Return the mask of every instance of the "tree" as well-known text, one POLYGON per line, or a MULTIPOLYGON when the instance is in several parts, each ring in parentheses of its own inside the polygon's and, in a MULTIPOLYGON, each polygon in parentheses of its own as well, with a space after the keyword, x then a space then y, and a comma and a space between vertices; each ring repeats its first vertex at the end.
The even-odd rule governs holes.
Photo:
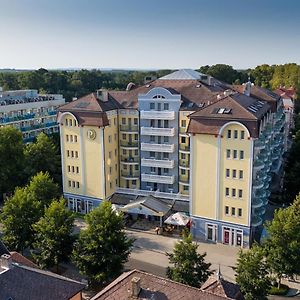
POLYGON ((20 131, 15 128, 11 127, 1 127, 0 130, 0 194, 2 199, 2 193, 9 193, 14 191, 15 187, 21 184, 23 180, 23 175, 22 173, 24 161, 22 135, 20 131))
POLYGON ((271 285, 270 280, 268 274, 268 268, 264 256, 264 250, 257 245, 254 245, 250 250, 246 251, 240 250, 239 255, 237 262, 236 273, 236 281, 240 288, 240 289, 246 300, 260 300, 267 299, 268 292, 271 285))
POLYGON ((272 221, 267 223, 266 227, 268 234, 268 238, 265 242, 264 246, 265 248, 267 261, 270 268, 273 273, 276 274, 278 285, 280 287, 282 276, 285 274, 291 277, 295 274, 300 273, 300 268, 299 264, 300 256, 300 215, 299 211, 300 207, 300 195, 298 195, 292 205, 285 209, 280 209, 276 210, 272 221))
POLYGON ((274 71, 274 66, 269 66, 268 64, 264 64, 259 66, 258 66, 253 70, 251 72, 251 77, 253 77, 256 85, 266 88, 270 88, 270 82, 272 78, 274 71))
POLYGON ((42 210, 40 206, 40 202, 36 201, 33 196, 28 190, 28 188, 17 188, 13 196, 9 198, 5 201, 1 215, 1 219, 3 226, 3 241, 7 244, 9 249, 23 252, 25 248, 31 246, 33 239, 33 234, 32 225, 38 221, 42 214, 42 210))
POLYGON ((35 200, 40 202, 41 203, 41 207, 48 207, 54 199, 58 198, 59 194, 59 186, 55 183, 53 181, 48 172, 44 173, 40 172, 31 178, 31 180, 28 185, 28 191, 31 193, 35 200))
POLYGON ((47 268, 55 266, 58 267, 58 264, 63 261, 67 261, 72 251, 73 241, 73 237, 71 236, 73 228, 74 216, 72 212, 65 209, 65 200, 61 199, 52 202, 45 212, 44 216, 36 223, 33 226, 35 240, 33 246, 35 250, 33 255, 39 265, 43 268, 47 268))
POLYGON ((212 273, 209 270, 211 264, 205 262, 206 253, 200 254, 197 252, 198 244, 193 242, 191 234, 184 233, 182 241, 177 242, 174 248, 173 253, 167 253, 170 263, 174 265, 174 267, 167 267, 167 276, 172 280, 189 285, 199 288, 203 282, 207 280, 208 276, 212 273))
POLYGON ((27 145, 24 152, 25 156, 26 166, 25 171, 29 178, 37 173, 41 171, 44 172, 48 172, 55 182, 61 183, 61 162, 60 158, 59 151, 55 145, 47 135, 41 132, 37 137, 36 142, 27 145))
POLYGON ((124 231, 124 222, 122 214, 118 215, 112 210, 111 203, 107 201, 103 201, 99 206, 89 213, 86 217, 87 229, 80 232, 79 240, 75 244, 73 252, 73 259, 82 274, 88 276, 89 280, 91 284, 98 283, 105 283, 119 275, 122 271, 123 265, 127 260, 134 240, 128 239, 124 231))

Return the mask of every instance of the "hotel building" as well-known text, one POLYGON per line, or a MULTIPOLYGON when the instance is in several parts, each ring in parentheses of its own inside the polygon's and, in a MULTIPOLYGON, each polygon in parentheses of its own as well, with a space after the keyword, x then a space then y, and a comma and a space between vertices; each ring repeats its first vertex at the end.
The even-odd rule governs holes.
POLYGON ((26 90, 4 91, 0 90, 0 127, 7 126, 13 126, 22 131, 23 138, 24 142, 32 142, 37 135, 41 132, 45 132, 47 134, 51 134, 58 131, 59 127, 56 121, 57 109, 61 105, 65 104, 65 100, 62 95, 44 95, 38 94, 37 90, 26 90))
MULTIPOLYGON (((138 213, 142 210, 140 197, 153 197, 147 203, 154 203, 152 199, 169 200, 187 203, 192 221, 192 232, 195 238, 232 245, 247 247, 251 241, 256 228, 262 224, 269 196, 272 176, 280 171, 282 163, 284 126, 284 117, 281 97, 267 90, 254 86, 249 82, 238 87, 225 84, 209 76, 190 70, 180 70, 137 87, 131 82, 125 91, 112 91, 100 90, 63 106, 59 108, 58 120, 60 128, 63 176, 63 189, 69 208, 77 212, 86 213, 102 201, 112 199, 116 196, 127 198, 131 211, 138 213)), ((150 208, 144 203, 151 211, 158 211, 157 207, 150 208)))

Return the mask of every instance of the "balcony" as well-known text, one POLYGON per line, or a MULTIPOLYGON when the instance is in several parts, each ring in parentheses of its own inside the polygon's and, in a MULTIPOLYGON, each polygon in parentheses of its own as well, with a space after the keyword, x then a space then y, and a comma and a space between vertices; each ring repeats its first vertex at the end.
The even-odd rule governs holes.
POLYGON ((141 180, 145 182, 161 183, 164 184, 173 184, 175 179, 174 175, 168 176, 164 175, 150 174, 142 174, 141 176, 141 180))
POLYGON ((256 198, 253 198, 252 202, 252 206, 253 208, 257 208, 260 207, 264 205, 264 203, 261 198, 254 197, 256 198))
POLYGON ((258 216, 254 215, 253 217, 252 215, 251 224, 254 228, 255 227, 260 226, 262 223, 262 218, 258 216))
POLYGON ((189 176, 187 175, 180 175, 179 178, 179 183, 185 185, 189 185, 189 176))
POLYGON ((149 151, 153 152, 157 151, 158 152, 173 153, 175 149, 175 148, 174 144, 165 144, 147 143, 141 143, 141 150, 144 151, 149 151))
POLYGON ((174 136, 175 134, 175 128, 167 128, 149 127, 141 127, 141 135, 154 136, 174 136))
POLYGON ((139 157, 130 157, 122 156, 121 154, 120 160, 122 164, 138 164, 139 162, 139 157))
POLYGON ((122 132, 137 133, 138 133, 139 130, 138 125, 120 125, 120 131, 122 132))
POLYGON ((183 160, 185 159, 180 159, 179 162, 179 168, 189 169, 190 165, 189 160, 187 159, 183 160))
POLYGON ((175 111, 157 111, 151 110, 153 111, 141 111, 140 118, 143 119, 148 119, 165 120, 174 120, 175 118, 175 111))
POLYGON ((179 151, 182 152, 188 152, 189 154, 190 150, 190 146, 188 146, 184 144, 180 144, 179 147, 179 151))
POLYGON ((258 170, 260 170, 264 168, 264 166, 265 166, 263 161, 259 159, 256 159, 254 163, 254 168, 258 170))
POLYGON ((139 172, 135 171, 127 171, 121 170, 121 177, 125 178, 123 179, 135 180, 139 179, 139 172))
POLYGON ((265 213, 266 212, 266 208, 263 206, 260 207, 255 209, 254 212, 255 215, 258 216, 262 217, 265 213))
POLYGON ((130 148, 134 149, 138 148, 138 141, 120 141, 120 146, 126 148, 130 148))
POLYGON ((147 167, 151 167, 168 168, 174 168, 174 160, 161 160, 149 158, 150 159, 144 158, 142 158, 141 161, 141 165, 147 167))
POLYGON ((185 127, 180 127, 179 129, 179 133, 182 134, 187 135, 186 130, 187 132, 187 128, 185 127))
POLYGON ((265 149, 266 145, 265 146, 265 141, 266 140, 263 139, 255 141, 255 149, 260 150, 265 149))
POLYGON ((260 189, 264 186, 264 182, 261 180, 254 180, 253 183, 253 189, 260 189))

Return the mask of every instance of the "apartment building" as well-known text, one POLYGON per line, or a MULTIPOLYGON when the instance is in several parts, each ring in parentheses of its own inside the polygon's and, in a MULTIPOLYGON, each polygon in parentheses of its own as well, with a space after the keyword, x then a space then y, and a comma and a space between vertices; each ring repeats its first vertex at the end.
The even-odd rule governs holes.
POLYGON ((47 134, 51 134, 58 131, 59 127, 56 121, 57 108, 61 105, 65 104, 65 100, 62 95, 44 95, 38 94, 38 90, 28 90, 2 91, 0 88, 0 126, 13 126, 22 131, 24 142, 32 142, 35 137, 41 132, 45 132, 47 134))
POLYGON ((195 238, 239 246, 248 246, 257 227, 261 225, 270 193, 270 185, 273 174, 279 173, 282 165, 284 121, 281 97, 267 90, 256 87, 250 83, 238 86, 225 84, 209 76, 190 70, 180 70, 137 87, 131 82, 125 91, 112 91, 100 90, 63 106, 59 108, 58 119, 60 128, 63 175, 63 189, 69 208, 77 212, 86 213, 105 199, 111 199, 116 195, 132 197, 127 202, 136 201, 136 197, 151 196, 161 199, 181 201, 189 205, 189 212, 192 218, 192 231, 195 238))

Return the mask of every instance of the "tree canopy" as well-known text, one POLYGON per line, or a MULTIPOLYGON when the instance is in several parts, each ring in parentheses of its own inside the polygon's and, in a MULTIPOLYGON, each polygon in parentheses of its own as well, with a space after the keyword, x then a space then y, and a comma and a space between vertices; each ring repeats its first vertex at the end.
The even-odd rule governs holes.
POLYGON ((86 215, 87 229, 81 231, 78 241, 75 244, 73 252, 73 258, 76 265, 82 274, 87 276, 91 284, 98 283, 102 283, 103 284, 115 278, 122 272, 123 264, 127 261, 132 245, 133 241, 127 237, 124 231, 124 221, 122 215, 118 215, 112 210, 111 203, 107 201, 103 201, 99 206, 86 215))
POLYGON ((33 224, 34 238, 35 240, 33 244, 34 249, 33 256, 41 268, 47 268, 57 266, 60 262, 67 261, 72 251, 74 238, 70 235, 72 234, 74 218, 73 214, 65 208, 65 199, 60 199, 52 202, 48 208, 46 208, 44 215, 37 223, 33 224))
POLYGON ((169 262, 174 266, 167 268, 167 276, 172 280, 185 284, 199 288, 208 278, 211 273, 209 270, 211 264, 205 262, 206 253, 200 254, 197 251, 198 247, 197 243, 193 242, 191 234, 184 233, 183 240, 177 242, 174 248, 173 253, 166 253, 169 258, 169 262))

